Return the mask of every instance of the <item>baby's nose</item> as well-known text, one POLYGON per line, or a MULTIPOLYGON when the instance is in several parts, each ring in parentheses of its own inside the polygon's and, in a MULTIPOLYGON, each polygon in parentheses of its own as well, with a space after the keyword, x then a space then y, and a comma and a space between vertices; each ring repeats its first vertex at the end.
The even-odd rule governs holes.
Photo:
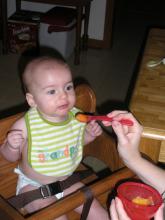
POLYGON ((67 97, 67 95, 66 91, 61 91, 60 96, 60 97, 65 98, 67 97))

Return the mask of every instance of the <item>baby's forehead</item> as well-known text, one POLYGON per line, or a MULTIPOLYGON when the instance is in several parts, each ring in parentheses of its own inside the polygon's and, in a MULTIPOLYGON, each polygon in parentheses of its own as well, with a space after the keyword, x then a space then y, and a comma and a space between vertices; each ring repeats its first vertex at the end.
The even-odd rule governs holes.
POLYGON ((51 68, 55 69, 60 67, 64 67, 67 66, 63 63, 60 63, 54 60, 43 60, 45 61, 37 62, 32 63, 32 68, 34 72, 38 70, 40 70, 40 71, 42 70, 53 69, 51 68))
POLYGON ((41 60, 36 60, 30 63, 28 67, 27 68, 27 73, 29 74, 25 74, 31 78, 32 77, 45 72, 48 70, 52 70, 52 69, 54 70, 59 69, 57 70, 62 69, 68 69, 69 71, 69 68, 67 64, 57 61, 52 59, 53 60, 49 59, 51 60, 45 60, 39 61, 41 60))

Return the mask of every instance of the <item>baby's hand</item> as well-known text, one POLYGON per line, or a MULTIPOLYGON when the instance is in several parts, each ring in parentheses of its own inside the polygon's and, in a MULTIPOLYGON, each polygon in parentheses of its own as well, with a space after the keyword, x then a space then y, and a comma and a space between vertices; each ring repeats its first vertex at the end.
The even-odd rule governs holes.
POLYGON ((102 133, 102 129, 100 125, 95 121, 92 121, 88 123, 86 127, 85 134, 85 142, 86 144, 94 140, 96 137, 101 135, 102 133))
POLYGON ((15 130, 10 130, 7 136, 7 141, 10 147, 14 149, 19 149, 22 145, 24 141, 23 132, 22 130, 18 130, 14 129, 15 130))
POLYGON ((92 122, 89 122, 86 128, 87 132, 93 137, 97 137, 97 136, 101 135, 102 131, 102 129, 99 124, 95 121, 90 121, 92 122))

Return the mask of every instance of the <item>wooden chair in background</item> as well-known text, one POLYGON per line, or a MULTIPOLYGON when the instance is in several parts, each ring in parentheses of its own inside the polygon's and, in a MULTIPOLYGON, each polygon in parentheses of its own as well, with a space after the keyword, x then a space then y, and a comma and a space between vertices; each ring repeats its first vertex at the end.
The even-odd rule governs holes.
MULTIPOLYGON (((76 220, 80 218, 78 214, 73 211, 75 208, 83 204, 86 200, 85 196, 81 189, 72 194, 41 210, 31 215, 25 217, 13 208, 7 201, 7 199, 15 194, 17 175, 13 173, 13 169, 17 166, 17 162, 13 163, 6 161, 0 154, 0 219, 13 220, 21 220, 25 219, 30 220, 34 220, 38 219, 43 220, 49 220, 54 219, 64 214, 67 214, 70 220, 76 220)), ((117 171, 119 168, 124 167, 120 160, 116 149, 116 145, 115 141, 112 137, 107 134, 103 132, 103 134, 99 137, 92 143, 85 146, 84 151, 84 156, 93 156, 103 161, 112 171, 116 171, 109 176, 99 179, 95 182, 89 185, 90 188, 93 194, 101 203, 106 208, 106 202, 108 195, 119 180, 133 177, 134 175, 130 170, 126 168, 122 168, 121 170, 117 171)), ((77 86, 76 91, 76 95, 77 99, 76 106, 86 112, 94 113, 96 108, 96 99, 95 94, 91 88, 88 85, 85 84, 77 86)), ((0 120, 0 144, 2 144, 5 137, 11 126, 14 122, 25 113, 19 113, 17 114, 0 120)))

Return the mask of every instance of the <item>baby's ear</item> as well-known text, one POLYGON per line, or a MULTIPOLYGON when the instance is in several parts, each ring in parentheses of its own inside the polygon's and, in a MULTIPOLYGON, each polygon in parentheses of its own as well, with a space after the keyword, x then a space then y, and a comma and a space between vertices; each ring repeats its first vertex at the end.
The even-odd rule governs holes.
POLYGON ((36 103, 35 102, 32 94, 30 93, 26 93, 26 97, 27 103, 28 103, 30 107, 36 107, 36 103))

